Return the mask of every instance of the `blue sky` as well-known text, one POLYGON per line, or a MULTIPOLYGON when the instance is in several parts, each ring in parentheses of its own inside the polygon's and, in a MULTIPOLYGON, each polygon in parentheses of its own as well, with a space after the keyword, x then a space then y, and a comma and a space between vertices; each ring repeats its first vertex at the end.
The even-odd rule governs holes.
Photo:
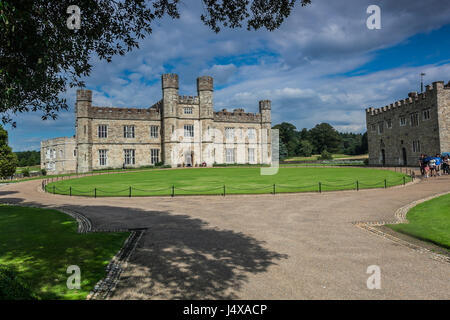
MULTIPOLYGON (((93 104, 99 106, 134 107, 146 108, 161 99, 160 79, 161 73, 176 72, 180 78, 180 95, 196 95, 195 80, 199 75, 212 75, 215 81, 214 104, 215 109, 244 107, 248 112, 257 112, 258 100, 272 99, 272 124, 290 121, 299 129, 312 127, 321 122, 328 122, 341 131, 365 132, 365 107, 380 107, 406 97, 408 92, 419 89, 419 73, 426 72, 425 83, 440 80, 448 82, 450 78, 450 8, 440 0, 420 1, 399 1, 352 0, 334 1, 316 0, 308 7, 297 7, 281 28, 271 33, 265 30, 225 29, 217 35, 203 25, 199 18, 202 11, 201 2, 196 0, 181 6, 181 20, 164 19, 154 25, 154 32, 140 43, 140 48, 122 57, 115 57, 110 64, 92 57, 94 67, 91 76, 85 79, 87 88, 94 91, 93 104), (366 28, 367 6, 377 4, 381 9, 381 30, 370 30, 366 28)), ((75 88, 61 94, 67 98, 70 108, 55 120, 42 121, 39 113, 21 114, 16 117, 17 129, 6 127, 10 136, 10 143, 14 151, 37 150, 42 139, 74 135, 74 114, 75 88)))

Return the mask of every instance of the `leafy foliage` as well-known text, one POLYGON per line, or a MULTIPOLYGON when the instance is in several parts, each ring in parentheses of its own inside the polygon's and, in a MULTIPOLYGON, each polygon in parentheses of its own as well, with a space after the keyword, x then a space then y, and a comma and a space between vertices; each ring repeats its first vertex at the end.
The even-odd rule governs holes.
MULTIPOLYGON (((15 126, 11 118, 11 114, 33 111, 41 111, 43 119, 56 118, 59 111, 67 109, 67 102, 58 95, 69 87, 84 87, 82 77, 90 75, 92 66, 89 60, 93 55, 110 62, 115 55, 122 55, 140 46, 138 41, 152 33, 152 23, 166 16, 175 19, 180 17, 178 6, 183 3, 179 0, 155 0, 151 1, 135 0, 120 1, 112 0, 78 0, 75 4, 81 9, 81 29, 71 30, 67 27, 67 8, 75 3, 67 0, 54 1, 38 0, 25 0, 21 1, 5 0, 0 2, 0 111, 3 123, 10 123, 15 126)), ((271 30, 278 28, 298 2, 303 6, 309 4, 310 0, 203 0, 205 13, 199 18, 215 32, 220 32, 220 26, 234 28, 241 27, 244 21, 249 29, 265 28, 271 30)))
POLYGON ((39 165, 40 163, 40 151, 25 151, 21 152, 15 152, 16 155, 18 159, 18 163, 19 167, 32 166, 39 165))
POLYGON ((0 265, 0 300, 30 300, 35 299, 29 288, 20 277, 16 271, 11 268, 6 266, 0 265))
POLYGON ((8 144, 8 134, 6 130, 5 131, 1 125, 0 127, 0 177, 5 178, 3 179, 13 176, 16 170, 17 164, 18 166, 18 161, 16 155, 12 151, 8 144))
POLYGON ((324 149, 321 154, 319 158, 319 160, 331 160, 333 159, 332 154, 325 149, 324 149))
POLYGON ((322 123, 309 130, 304 128, 299 132, 293 124, 287 122, 283 122, 272 127, 279 130, 280 140, 280 154, 281 152, 281 145, 287 149, 287 157, 298 156, 310 157, 313 154, 321 154, 325 149, 329 152, 346 154, 351 155, 356 155, 368 153, 368 148, 367 133, 362 134, 356 133, 338 133, 329 123, 322 123))

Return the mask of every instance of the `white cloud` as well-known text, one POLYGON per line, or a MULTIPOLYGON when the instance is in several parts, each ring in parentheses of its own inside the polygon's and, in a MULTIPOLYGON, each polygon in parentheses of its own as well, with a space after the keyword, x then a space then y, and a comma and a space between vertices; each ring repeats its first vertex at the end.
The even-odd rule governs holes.
MULTIPOLYGON (((377 50, 397 44, 415 34, 432 30, 449 23, 450 7, 438 0, 422 1, 376 1, 382 10, 382 29, 375 31, 366 29, 366 8, 373 0, 348 0, 344 1, 315 1, 308 7, 298 6, 280 29, 273 32, 262 30, 250 33, 244 29, 224 30, 217 35, 201 23, 199 17, 203 9, 198 1, 181 6, 181 20, 165 19, 155 26, 152 34, 140 43, 140 48, 122 56, 114 57, 112 64, 92 57, 93 73, 86 80, 87 88, 94 90, 94 105, 125 107, 148 107, 161 99, 160 74, 167 72, 177 72, 180 78, 180 94, 196 95, 195 79, 198 75, 208 74, 214 76, 216 88, 214 95, 215 109, 243 107, 252 112, 258 111, 258 99, 272 99, 272 124, 283 121, 293 122, 298 128, 311 127, 319 122, 328 121, 341 130, 364 131, 364 108, 371 106, 382 106, 404 97, 409 92, 418 88, 418 74, 423 71, 428 81, 448 80, 450 72, 450 61, 439 66, 433 65, 413 67, 402 67, 356 76, 335 76, 359 67, 373 59, 377 50)), ((72 135, 74 130, 73 106, 75 102, 75 89, 70 89, 65 95, 71 108, 66 112, 62 112, 58 120, 42 122, 38 114, 19 115, 18 120, 18 129, 10 130, 11 143, 16 149, 32 146, 26 139, 32 136, 42 138, 72 135)))

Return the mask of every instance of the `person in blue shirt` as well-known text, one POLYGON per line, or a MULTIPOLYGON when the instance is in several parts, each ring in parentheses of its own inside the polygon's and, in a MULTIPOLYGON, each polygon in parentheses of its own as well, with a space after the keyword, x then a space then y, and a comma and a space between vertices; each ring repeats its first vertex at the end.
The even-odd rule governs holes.
POLYGON ((439 176, 440 176, 441 159, 440 154, 436 154, 435 161, 435 165, 436 175, 439 176))

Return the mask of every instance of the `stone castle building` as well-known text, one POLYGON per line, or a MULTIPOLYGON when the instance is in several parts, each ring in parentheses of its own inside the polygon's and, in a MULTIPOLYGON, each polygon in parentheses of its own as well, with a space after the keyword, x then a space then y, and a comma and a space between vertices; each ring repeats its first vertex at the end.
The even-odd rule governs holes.
POLYGON ((366 109, 366 121, 367 127, 370 165, 403 166, 417 166, 420 154, 434 155, 437 153, 450 152, 450 82, 445 85, 443 81, 438 81, 426 86, 426 91, 422 93, 412 92, 408 94, 408 98, 378 109, 370 108, 366 109))
POLYGON ((41 167, 54 173, 77 172, 81 173, 99 169, 150 166, 162 163, 173 167, 196 166, 230 163, 271 164, 271 102, 267 100, 259 101, 259 113, 247 113, 242 109, 234 109, 231 113, 225 109, 218 112, 213 111, 213 78, 208 76, 198 77, 197 82, 197 96, 180 96, 178 92, 179 86, 177 74, 163 74, 162 79, 162 99, 147 109, 100 107, 92 106, 92 92, 88 90, 77 90, 75 136, 71 138, 57 138, 41 142, 41 167))

